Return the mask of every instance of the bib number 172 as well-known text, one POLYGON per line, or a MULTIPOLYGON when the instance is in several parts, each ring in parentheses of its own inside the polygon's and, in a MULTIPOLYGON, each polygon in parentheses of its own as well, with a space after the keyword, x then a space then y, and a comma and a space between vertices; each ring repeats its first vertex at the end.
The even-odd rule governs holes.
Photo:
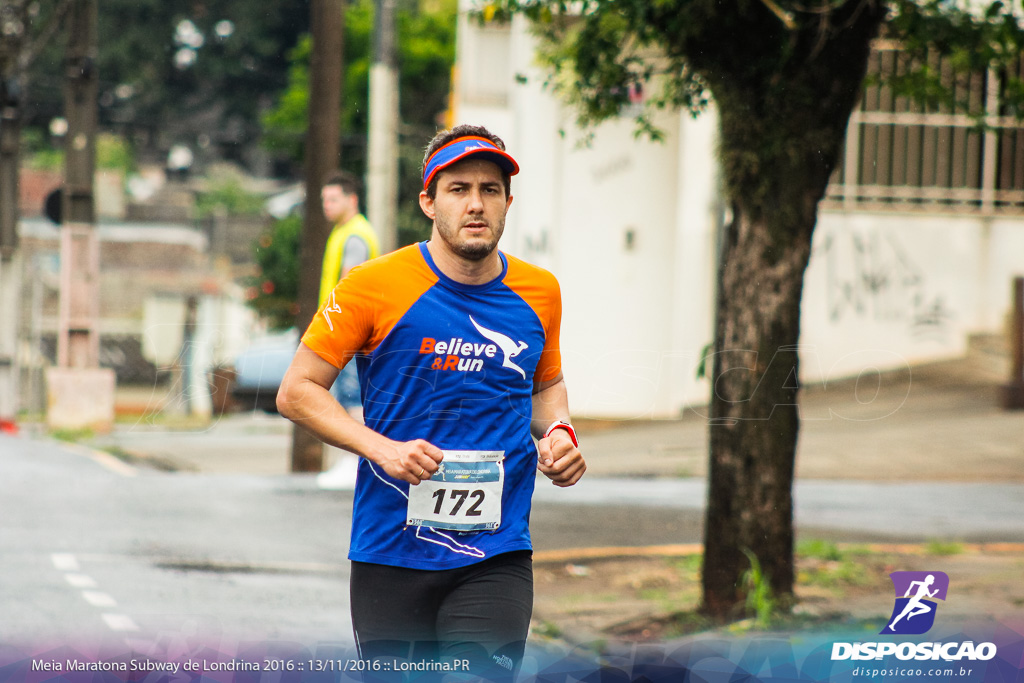
POLYGON ((446 451, 440 467, 433 477, 409 489, 407 525, 468 532, 469 531, 494 530, 500 526, 501 519, 504 470, 503 465, 504 451, 446 451))
POLYGON ((447 499, 454 504, 448 512, 452 517, 458 514, 469 499, 470 503, 464 513, 466 517, 478 517, 482 515, 481 507, 486 497, 484 490, 478 489, 473 491, 462 489, 437 489, 432 496, 435 500, 434 515, 440 515, 447 499))

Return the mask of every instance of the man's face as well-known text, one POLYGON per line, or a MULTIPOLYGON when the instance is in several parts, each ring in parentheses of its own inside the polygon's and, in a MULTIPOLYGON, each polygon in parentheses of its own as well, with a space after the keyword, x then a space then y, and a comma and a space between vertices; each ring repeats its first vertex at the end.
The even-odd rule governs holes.
POLYGON ((438 176, 436 198, 430 199, 424 191, 420 196, 421 207, 426 215, 433 220, 438 234, 446 247, 458 256, 470 260, 481 260, 493 252, 503 232, 505 217, 512 200, 511 196, 506 197, 502 173, 497 165, 489 161, 469 158, 441 171, 438 176))
POLYGON ((335 223, 348 218, 352 207, 353 195, 346 194, 340 185, 328 185, 322 188, 321 194, 323 211, 325 216, 330 222, 335 223))

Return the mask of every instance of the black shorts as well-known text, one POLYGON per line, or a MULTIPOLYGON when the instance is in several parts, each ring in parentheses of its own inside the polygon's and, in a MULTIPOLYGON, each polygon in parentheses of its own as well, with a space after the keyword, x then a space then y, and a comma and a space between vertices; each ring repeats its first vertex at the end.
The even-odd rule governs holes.
POLYGON ((516 551, 498 555, 467 567, 439 571, 421 570, 352 561, 350 585, 352 618, 360 660, 368 664, 367 678, 401 681, 401 676, 387 676, 383 674, 405 671, 411 680, 432 680, 429 671, 467 674, 469 680, 513 680, 523 658, 533 606, 532 551, 516 551))

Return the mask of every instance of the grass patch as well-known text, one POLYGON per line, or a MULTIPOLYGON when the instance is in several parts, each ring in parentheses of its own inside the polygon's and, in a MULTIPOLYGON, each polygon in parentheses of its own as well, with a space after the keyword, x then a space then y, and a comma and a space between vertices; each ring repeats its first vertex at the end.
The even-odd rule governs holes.
POLYGON ((840 589, 846 587, 868 585, 871 581, 871 572, 867 565, 869 557, 874 557, 875 553, 865 547, 841 548, 832 542, 814 539, 798 543, 796 560, 797 568, 797 583, 807 586, 831 589, 840 589))
POLYGON ((699 581, 701 568, 703 563, 703 555, 697 554, 683 557, 669 559, 669 566, 676 570, 682 575, 684 579, 695 581, 699 581))
POLYGON ((808 566, 798 571, 797 581, 802 584, 827 588, 837 588, 866 585, 870 582, 869 573, 863 565, 847 560, 820 563, 808 566))
POLYGON ((49 431, 50 436, 58 440, 71 443, 78 443, 89 440, 95 437, 95 431, 89 428, 68 429, 64 428, 58 428, 49 431))
POLYGON ((926 554, 936 556, 951 556, 958 555, 964 552, 964 548, 962 544, 957 542, 941 541, 931 541, 925 547, 926 554))
POLYGON ((842 553, 846 556, 853 556, 857 557, 872 556, 878 556, 879 552, 872 550, 869 546, 863 545, 851 545, 843 548, 842 553))
POLYGON ((664 603, 668 602, 670 598, 670 593, 667 587, 655 587, 653 588, 643 588, 638 591, 638 594, 641 599, 646 601, 664 603))
POLYGON ((777 604, 767 579, 763 574, 758 558, 749 550, 744 547, 743 551, 750 563, 750 568, 743 576, 741 580, 746 589, 746 609, 748 614, 753 614, 753 626, 767 630, 771 625, 777 609, 777 604))
POLYGON ((843 559, 844 554, 835 543, 818 539, 812 539, 798 543, 796 554, 803 557, 810 558, 814 558, 829 561, 838 561, 843 559))

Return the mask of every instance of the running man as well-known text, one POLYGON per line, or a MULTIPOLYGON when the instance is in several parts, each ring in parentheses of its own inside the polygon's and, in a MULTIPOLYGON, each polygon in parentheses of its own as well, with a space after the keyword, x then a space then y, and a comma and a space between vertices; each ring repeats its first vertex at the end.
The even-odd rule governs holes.
POLYGON ((939 591, 938 587, 933 591, 927 590, 935 581, 934 575, 930 574, 922 581, 912 581, 903 597, 910 597, 911 592, 917 587, 917 592, 906 604, 904 608, 898 616, 889 624, 888 629, 894 632, 894 627, 905 615, 908 621, 915 616, 929 612, 933 609, 931 606, 923 602, 923 598, 928 597, 934 597, 939 591))
POLYGON ((523 657, 533 605, 532 548, 528 523, 536 469, 560 487, 575 485, 586 469, 569 416, 559 348, 561 305, 558 283, 551 274, 496 249, 511 202, 510 182, 519 169, 499 138, 482 127, 460 126, 437 135, 426 149, 420 207, 432 223, 431 239, 358 266, 335 288, 305 334, 277 398, 281 413, 319 436, 325 443, 360 454, 349 557, 352 561, 350 585, 353 625, 361 659, 388 662, 396 657, 450 665, 468 660, 472 679, 512 680, 523 657), (364 400, 365 426, 352 419, 327 391, 340 369, 355 358, 364 400))

